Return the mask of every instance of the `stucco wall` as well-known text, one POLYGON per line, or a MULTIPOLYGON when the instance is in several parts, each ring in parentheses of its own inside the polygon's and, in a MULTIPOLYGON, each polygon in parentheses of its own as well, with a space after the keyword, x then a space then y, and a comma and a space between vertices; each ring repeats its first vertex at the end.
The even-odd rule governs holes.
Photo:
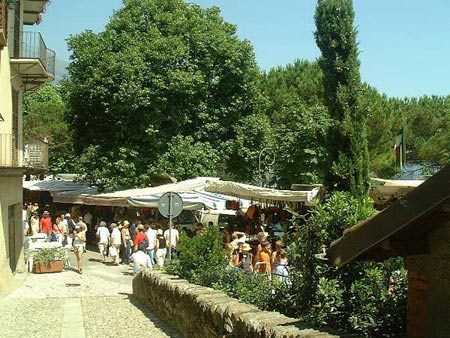
POLYGON ((15 246, 14 259, 17 266, 15 271, 25 271, 24 255, 22 243, 23 235, 21 222, 22 188, 22 170, 18 169, 0 168, 0 277, 0 295, 5 294, 14 287, 13 280, 13 272, 10 267, 10 253, 9 230, 9 218, 13 217, 15 226, 15 237, 14 242, 15 246), (8 209, 13 210, 13 215, 8 215, 8 209), (15 206, 13 208, 8 207, 15 206))
POLYGON ((0 123, 0 134, 12 134, 12 104, 11 83, 10 62, 9 64, 8 48, 4 47, 0 52, 0 112, 5 121, 0 123))
POLYGON ((223 292, 192 284, 173 276, 162 274, 156 271, 146 271, 137 275, 133 280, 133 295, 147 306, 163 320, 176 329, 185 337, 206 338, 231 337, 242 338, 269 338, 286 338, 301 337, 318 338, 345 337, 329 330, 315 330, 296 319, 286 317, 276 312, 261 311, 254 306, 242 303, 227 296, 223 292))
POLYGON ((408 321, 414 324, 420 324, 420 318, 413 318, 420 313, 413 308, 426 309, 425 330, 424 337, 434 338, 437 337, 450 337, 450 230, 450 221, 443 226, 439 227, 428 235, 430 253, 426 255, 411 256, 406 259, 406 266, 410 274, 419 278, 410 281, 410 289, 415 293, 408 296, 421 296, 411 300, 415 303, 413 304, 408 303, 408 321))

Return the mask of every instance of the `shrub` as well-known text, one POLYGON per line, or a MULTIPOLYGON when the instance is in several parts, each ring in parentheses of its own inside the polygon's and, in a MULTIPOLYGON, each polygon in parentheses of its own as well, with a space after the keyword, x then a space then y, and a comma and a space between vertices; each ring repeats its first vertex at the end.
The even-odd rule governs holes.
POLYGON ((349 193, 336 192, 314 209, 308 217, 302 217, 295 215, 294 220, 297 233, 295 240, 289 245, 290 261, 297 273, 292 275, 296 298, 284 311, 303 318, 316 325, 324 325, 369 336, 380 337, 396 337, 404 335, 407 291, 406 272, 401 258, 394 258, 381 263, 366 261, 356 261, 338 269, 318 260, 314 255, 321 252, 323 246, 327 247, 342 234, 343 230, 374 214, 372 203, 368 198, 354 198, 349 193))
POLYGON ((181 235, 179 260, 174 260, 166 270, 194 283, 222 290, 230 296, 265 310, 275 310, 291 317, 296 317, 318 326, 328 326, 342 330, 355 332, 361 335, 376 337, 395 337, 404 336, 406 311, 407 278, 402 258, 393 258, 380 263, 369 261, 357 261, 346 265, 339 269, 317 259, 315 255, 321 252, 323 245, 329 246, 331 242, 341 236, 343 230, 374 214, 371 200, 367 198, 356 199, 347 193, 337 192, 315 208, 309 215, 299 215, 294 213, 293 222, 296 232, 288 245, 291 265, 289 276, 289 283, 281 283, 276 280, 270 281, 264 276, 247 273, 229 268, 227 254, 222 247, 222 235, 217 228, 207 228, 204 234, 190 238, 183 234, 181 235))
POLYGON ((53 247, 55 248, 43 248, 37 251, 33 256, 33 261, 35 264, 48 263, 53 261, 62 260, 64 260, 63 261, 67 259, 67 252, 65 249, 61 248, 53 247))
POLYGON ((194 283, 208 287, 219 278, 226 266, 228 261, 226 252, 223 248, 222 242, 223 236, 217 227, 207 227, 202 235, 197 235, 190 239, 183 231, 180 235, 180 242, 178 246, 179 254, 178 259, 172 261, 166 268, 167 273, 175 274, 194 283))

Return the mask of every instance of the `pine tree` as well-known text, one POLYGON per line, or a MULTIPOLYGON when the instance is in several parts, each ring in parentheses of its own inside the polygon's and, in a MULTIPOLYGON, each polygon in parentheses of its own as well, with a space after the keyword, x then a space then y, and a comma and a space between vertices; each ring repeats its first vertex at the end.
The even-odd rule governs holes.
POLYGON ((324 82, 326 101, 333 124, 329 131, 328 143, 330 168, 325 178, 325 182, 330 189, 348 191, 355 196, 362 196, 367 192, 368 184, 368 167, 369 163, 366 125, 367 115, 361 105, 362 84, 360 79, 358 53, 356 38, 357 32, 353 25, 354 15, 352 0, 318 0, 315 15, 316 30, 315 35, 316 42, 322 53, 319 63, 324 75, 324 82))

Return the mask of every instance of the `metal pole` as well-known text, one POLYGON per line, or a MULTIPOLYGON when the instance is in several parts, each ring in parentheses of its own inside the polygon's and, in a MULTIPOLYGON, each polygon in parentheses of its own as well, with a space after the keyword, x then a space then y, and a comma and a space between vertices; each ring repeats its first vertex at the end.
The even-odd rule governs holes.
POLYGON ((169 247, 168 256, 169 262, 171 259, 171 252, 172 254, 171 245, 172 221, 172 199, 173 197, 171 191, 169 194, 169 247))
POLYGON ((264 148, 260 151, 258 159, 258 172, 260 179, 260 187, 264 186, 263 185, 263 179, 261 169, 261 159, 264 152, 269 151, 269 153, 267 154, 265 154, 264 161, 265 165, 269 167, 269 171, 270 169, 270 168, 275 162, 275 152, 273 152, 272 148, 264 148), (272 152, 272 157, 268 157, 270 156, 270 152, 272 152))
POLYGON ((265 149, 265 148, 261 150, 259 154, 258 163, 258 173, 260 180, 260 187, 262 187, 263 183, 261 171, 261 157, 265 149))

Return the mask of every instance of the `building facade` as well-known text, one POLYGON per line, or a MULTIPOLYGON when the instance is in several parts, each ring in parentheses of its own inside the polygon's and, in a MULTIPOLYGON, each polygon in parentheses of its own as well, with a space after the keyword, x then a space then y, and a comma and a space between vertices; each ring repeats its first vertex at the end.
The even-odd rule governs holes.
POLYGON ((0 295, 6 293, 13 285, 13 273, 26 270, 24 259, 23 242, 22 207, 22 178, 25 171, 22 132, 22 98, 25 91, 35 89, 45 82, 49 82, 54 79, 55 59, 55 53, 47 48, 41 34, 37 32, 29 32, 23 27, 38 24, 49 0, 0 0, 0 277, 0 295))

